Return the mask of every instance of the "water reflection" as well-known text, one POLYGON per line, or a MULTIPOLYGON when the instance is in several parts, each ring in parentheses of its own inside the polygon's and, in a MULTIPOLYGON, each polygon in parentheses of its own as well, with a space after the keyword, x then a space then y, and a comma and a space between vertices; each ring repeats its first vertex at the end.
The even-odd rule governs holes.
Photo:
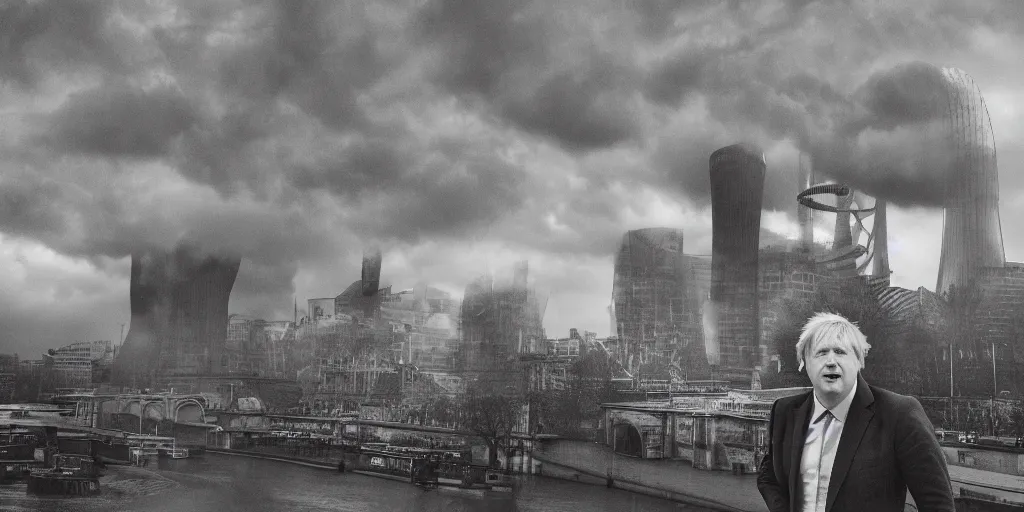
POLYGON ((426 490, 404 483, 349 473, 343 474, 273 461, 209 454, 202 458, 179 460, 162 459, 155 469, 142 473, 118 475, 122 479, 106 488, 102 496, 94 498, 37 498, 24 496, 24 484, 0 487, 0 509, 20 511, 75 512, 126 511, 167 512, 193 511, 198 512, 331 511, 374 512, 394 511, 411 512, 582 512, 640 512, 697 511, 706 510, 617 490, 537 477, 524 479, 514 500, 459 495, 458 491, 426 490))

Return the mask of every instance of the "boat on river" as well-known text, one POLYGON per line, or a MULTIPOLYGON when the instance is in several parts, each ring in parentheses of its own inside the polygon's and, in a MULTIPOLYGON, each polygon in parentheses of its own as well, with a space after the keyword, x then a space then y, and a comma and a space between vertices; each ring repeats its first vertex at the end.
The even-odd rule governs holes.
POLYGON ((459 457, 445 456, 445 453, 436 451, 401 451, 386 449, 360 447, 354 455, 351 467, 352 472, 373 476, 408 482, 429 491, 434 490, 483 497, 512 497, 515 490, 515 481, 511 476, 490 467, 472 463, 459 457))
POLYGON ((27 483, 26 493, 39 495, 88 496, 99 495, 100 489, 97 470, 91 457, 80 455, 54 454, 53 467, 45 469, 35 469, 30 472, 27 483))
POLYGON ((128 437, 128 443, 134 448, 133 452, 137 452, 140 457, 149 457, 156 456, 162 458, 184 459, 190 457, 189 449, 178 446, 174 437, 164 436, 142 435, 132 435, 128 437))

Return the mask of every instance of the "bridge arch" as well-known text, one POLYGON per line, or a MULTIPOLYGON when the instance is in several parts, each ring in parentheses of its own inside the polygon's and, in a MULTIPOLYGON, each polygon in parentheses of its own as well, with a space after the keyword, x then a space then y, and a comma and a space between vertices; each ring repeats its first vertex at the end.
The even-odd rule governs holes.
POLYGON ((203 406, 198 400, 192 399, 185 399, 176 403, 174 407, 173 420, 176 422, 182 422, 205 423, 205 412, 203 406))
POLYGON ((616 453, 643 458, 643 441, 639 429, 629 421, 623 421, 613 424, 613 449, 616 453))
POLYGON ((143 415, 147 418, 157 420, 165 419, 167 416, 164 401, 156 399, 147 399, 131 398, 121 403, 121 407, 120 412, 138 416, 143 415))

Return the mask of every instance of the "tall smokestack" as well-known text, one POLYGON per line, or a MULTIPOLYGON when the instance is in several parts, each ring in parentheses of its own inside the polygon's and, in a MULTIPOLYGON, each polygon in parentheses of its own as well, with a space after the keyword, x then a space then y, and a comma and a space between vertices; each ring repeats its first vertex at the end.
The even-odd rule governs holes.
POLYGON ((710 300, 714 305, 713 311, 717 313, 717 338, 722 366, 747 371, 758 363, 760 352, 760 321, 758 299, 758 250, 763 189, 767 163, 761 149, 745 144, 737 144, 716 150, 710 157, 710 175, 712 202, 713 239, 712 244, 712 277, 710 300))
POLYGON ((876 200, 875 207, 875 218, 873 226, 874 247, 874 251, 871 273, 876 278, 884 278, 887 285, 891 274, 889 263, 887 227, 886 202, 882 200, 876 200))
POLYGON ((994 136, 987 108, 979 89, 970 76, 958 69, 946 68, 941 71, 946 80, 948 99, 947 121, 950 128, 950 146, 953 152, 953 163, 947 179, 940 264, 936 291, 940 294, 947 292, 951 286, 965 286, 973 283, 983 267, 1003 267, 1005 259, 998 208, 998 171, 994 136))
POLYGON ((371 296, 376 294, 379 290, 380 278, 382 263, 382 255, 379 247, 373 246, 364 251, 362 263, 361 282, 361 292, 363 296, 371 296))
MULTIPOLYGON (((800 248, 805 251, 809 252, 813 250, 813 210, 798 205, 797 209, 800 232, 800 248)), ((810 188, 813 181, 812 170, 812 163, 810 154, 801 152, 798 157, 798 193, 810 188)))

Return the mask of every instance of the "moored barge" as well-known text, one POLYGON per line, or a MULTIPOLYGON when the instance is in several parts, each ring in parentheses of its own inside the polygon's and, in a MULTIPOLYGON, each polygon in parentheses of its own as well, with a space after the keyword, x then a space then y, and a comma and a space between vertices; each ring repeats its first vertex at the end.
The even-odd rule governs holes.
POLYGON ((54 466, 48 469, 40 470, 33 470, 28 477, 26 492, 30 494, 52 495, 89 496, 100 494, 100 487, 96 469, 91 458, 85 456, 75 455, 55 454, 54 459, 54 466))
POLYGON ((447 457, 441 452, 401 452, 384 449, 369 449, 360 447, 353 456, 350 465, 352 472, 372 476, 407 482, 428 490, 437 490, 484 497, 513 497, 515 489, 515 480, 510 476, 487 466, 474 464, 461 458, 447 457))

